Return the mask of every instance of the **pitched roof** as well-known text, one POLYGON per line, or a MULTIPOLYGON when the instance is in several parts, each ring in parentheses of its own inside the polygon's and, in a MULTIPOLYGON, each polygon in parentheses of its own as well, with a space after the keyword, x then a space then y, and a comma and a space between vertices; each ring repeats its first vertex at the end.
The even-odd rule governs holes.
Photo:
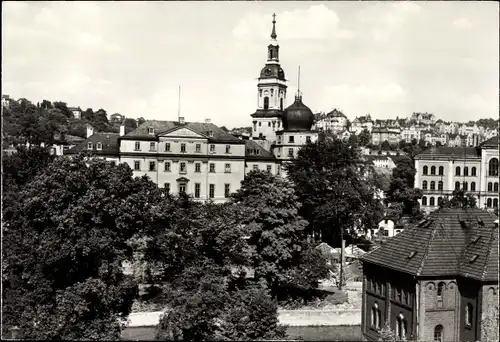
POLYGON ((471 209, 455 208, 451 209, 440 209, 432 213, 429 218, 416 225, 407 225, 403 231, 389 240, 382 246, 362 257, 363 262, 370 263, 418 276, 454 276, 459 275, 480 280, 498 280, 498 242, 497 238, 498 230, 495 226, 494 221, 496 217, 486 211, 475 208, 471 209), (472 258, 475 254, 478 257, 472 258))
POLYGON ((248 160, 276 160, 275 156, 269 151, 264 148, 256 142, 253 140, 245 140, 245 159, 248 160))
POLYGON ((342 117, 347 119, 346 115, 341 112, 341 111, 337 109, 334 109, 325 116, 327 117, 342 117))
POLYGON ((432 147, 425 150, 421 153, 415 156, 415 159, 430 159, 453 158, 480 159, 480 150, 474 147, 469 147, 465 148, 459 147, 432 147))
POLYGON ((214 142, 226 142, 230 143, 243 144, 244 142, 212 123, 196 122, 186 122, 182 124, 176 121, 147 120, 133 131, 128 133, 123 137, 124 139, 137 137, 138 138, 142 138, 151 139, 152 137, 148 132, 148 128, 153 128, 156 135, 160 134, 163 132, 169 131, 179 127, 185 127, 203 135, 206 135, 209 141, 214 142), (208 137, 208 132, 213 132, 213 137, 208 137))
POLYGON ((65 152, 65 154, 76 154, 83 151, 91 151, 87 149, 87 146, 90 141, 93 145, 92 153, 99 155, 118 155, 119 151, 119 146, 118 141, 119 137, 120 137, 118 133, 94 133, 93 135, 78 144, 72 148, 65 152), (102 143, 102 150, 96 150, 96 143, 102 143))
POLYGON ((499 148, 499 143, 498 136, 495 136, 487 140, 480 144, 481 147, 488 147, 499 148))

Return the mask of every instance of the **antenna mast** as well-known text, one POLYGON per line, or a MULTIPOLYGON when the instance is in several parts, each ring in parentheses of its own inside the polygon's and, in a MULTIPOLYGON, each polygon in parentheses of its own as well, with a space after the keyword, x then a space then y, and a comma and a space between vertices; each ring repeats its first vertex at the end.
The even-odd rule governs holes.
POLYGON ((298 87, 296 96, 297 98, 301 98, 300 83, 300 64, 298 67, 298 87))
POLYGON ((178 122, 180 119, 180 107, 181 91, 181 87, 179 84, 178 91, 178 122))

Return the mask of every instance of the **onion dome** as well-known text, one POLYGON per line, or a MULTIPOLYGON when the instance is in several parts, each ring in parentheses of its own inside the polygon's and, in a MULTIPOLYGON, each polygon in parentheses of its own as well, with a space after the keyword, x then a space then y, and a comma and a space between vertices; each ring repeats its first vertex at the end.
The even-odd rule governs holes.
POLYGON ((305 131, 310 131, 312 126, 314 122, 314 115, 310 108, 303 104, 301 95, 297 95, 295 98, 295 102, 286 109, 282 117, 283 124, 284 130, 305 131))
POLYGON ((276 78, 283 81, 286 81, 285 76, 285 74, 283 70, 279 64, 266 64, 260 73, 260 79, 264 79, 268 78, 272 79, 276 79, 276 78))

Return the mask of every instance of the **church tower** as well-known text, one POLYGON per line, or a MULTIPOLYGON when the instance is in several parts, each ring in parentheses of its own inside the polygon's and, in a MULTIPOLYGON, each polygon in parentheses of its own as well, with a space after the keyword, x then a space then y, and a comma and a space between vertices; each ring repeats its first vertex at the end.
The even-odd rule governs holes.
POLYGON ((271 39, 268 46, 267 61, 258 78, 257 93, 257 111, 252 115, 252 137, 255 139, 264 139, 272 143, 276 141, 276 131, 282 130, 282 117, 286 103, 286 92, 287 86, 284 72, 279 63, 279 45, 277 41, 275 13, 273 15, 271 39))

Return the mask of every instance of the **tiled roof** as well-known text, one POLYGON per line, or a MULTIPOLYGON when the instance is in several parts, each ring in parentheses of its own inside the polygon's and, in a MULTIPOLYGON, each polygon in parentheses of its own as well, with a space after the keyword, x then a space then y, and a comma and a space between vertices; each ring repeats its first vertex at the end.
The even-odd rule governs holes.
POLYGON ((497 148, 499 147, 499 143, 498 136, 495 136, 483 142, 480 146, 483 147, 490 147, 497 148))
POLYGON ((283 114, 283 111, 275 110, 262 110, 260 109, 255 112, 256 113, 251 114, 251 117, 256 118, 273 118, 271 117, 281 118, 283 114))
POLYGON ((65 152, 65 154, 76 154, 83 151, 91 151, 87 149, 87 147, 89 142, 92 142, 93 146, 92 152, 98 155, 118 155, 119 149, 118 141, 119 135, 118 133, 94 133, 93 135, 81 142, 77 145, 65 152), (96 145, 98 142, 102 143, 102 150, 96 150, 96 145))
POLYGON ((480 152, 478 148, 472 147, 465 148, 459 147, 433 147, 425 150, 421 153, 416 156, 415 155, 415 159, 428 159, 451 158, 461 158, 476 159, 480 159, 480 152))
POLYGON ((326 115, 326 117, 340 117, 347 118, 342 112, 337 109, 335 109, 333 110, 326 115))
POLYGON ((170 121, 148 120, 133 131, 125 135, 124 138, 135 137, 141 137, 151 139, 152 136, 148 133, 148 128, 154 128, 155 135, 180 127, 185 127, 203 135, 208 136, 208 132, 213 132, 213 137, 208 138, 209 141, 218 142, 222 142, 239 143, 243 144, 244 142, 212 123, 194 122, 185 122, 183 125, 176 121, 170 121))
POLYGON ((453 209, 441 209, 431 213, 430 217, 416 225, 406 225, 404 231, 389 240, 379 248, 367 254, 362 257, 363 262, 375 264, 417 276, 453 276, 460 275, 481 280, 498 280, 498 242, 497 238, 498 230, 495 226, 494 221, 496 217, 486 211, 478 209, 467 209, 455 208, 453 209), (478 255, 473 260, 473 255, 478 255))
POLYGON ((263 148, 263 147, 253 140, 245 140, 245 159, 248 160, 276 160, 276 159, 272 153, 263 148))

